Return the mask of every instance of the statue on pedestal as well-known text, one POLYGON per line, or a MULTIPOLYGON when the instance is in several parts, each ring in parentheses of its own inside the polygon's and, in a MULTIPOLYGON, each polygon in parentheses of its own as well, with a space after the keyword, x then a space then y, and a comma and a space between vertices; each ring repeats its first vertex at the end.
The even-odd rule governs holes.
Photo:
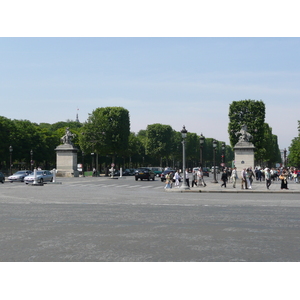
POLYGON ((248 132, 247 131, 247 125, 244 124, 241 129, 240 131, 235 133, 237 137, 238 135, 239 137, 239 142, 249 142, 251 138, 252 140, 252 135, 248 132))
POLYGON ((76 135, 77 134, 72 134, 69 129, 69 127, 67 127, 65 133, 65 135, 61 138, 61 142, 64 144, 68 144, 73 145, 72 141, 71 141, 76 135))

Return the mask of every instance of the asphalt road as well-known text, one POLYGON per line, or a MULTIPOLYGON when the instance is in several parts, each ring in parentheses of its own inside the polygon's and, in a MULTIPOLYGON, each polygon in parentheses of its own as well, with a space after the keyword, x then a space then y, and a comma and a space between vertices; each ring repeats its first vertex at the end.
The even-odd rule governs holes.
POLYGON ((120 262, 227 262, 237 261, 258 262, 293 262, 300 261, 300 194, 253 194, 187 193, 166 193, 160 181, 135 181, 133 177, 121 179, 89 178, 57 178, 63 184, 46 184, 42 186, 28 186, 23 183, 6 183, 0 186, 0 261, 7 262, 120 262))

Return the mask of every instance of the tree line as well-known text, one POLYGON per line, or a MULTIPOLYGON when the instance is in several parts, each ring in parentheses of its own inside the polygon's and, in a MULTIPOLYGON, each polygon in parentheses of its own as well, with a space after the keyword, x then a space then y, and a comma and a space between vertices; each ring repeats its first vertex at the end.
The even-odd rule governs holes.
MULTIPOLYGON (((167 166, 177 168, 182 166, 182 140, 181 133, 175 130, 170 125, 158 124, 150 124, 145 128, 136 133, 130 131, 130 122, 129 111, 122 107, 100 107, 91 112, 86 122, 82 123, 70 120, 53 124, 45 123, 33 123, 27 120, 11 120, 0 115, 0 136, 1 140, 0 153, 0 170, 9 169, 11 157, 14 169, 32 168, 31 159, 34 166, 52 170, 56 165, 56 154, 54 150, 60 143, 60 139, 64 134, 67 127, 76 135, 73 140, 74 146, 78 148, 78 163, 84 162, 86 171, 96 165, 96 156, 99 165, 103 168, 113 163, 120 167, 127 168, 135 168, 139 166, 167 166), (11 145, 12 152, 8 151, 11 145)), ((265 121, 265 106, 262 101, 248 100, 232 101, 229 108, 229 120, 228 131, 231 145, 225 145, 224 151, 222 147, 223 141, 217 141, 217 146, 215 150, 216 165, 220 165, 222 161, 230 168, 234 159, 233 147, 239 139, 235 133, 240 130, 242 125, 246 124, 252 136, 255 147, 255 159, 258 164, 272 166, 281 160, 280 152, 277 141, 277 136, 272 133, 272 129, 265 121)), ((200 135, 188 131, 186 141, 186 167, 200 166, 200 157, 202 152, 202 165, 209 167, 213 166, 214 154, 213 143, 214 137, 205 137, 204 142, 200 147, 200 135)))
MULTIPOLYGON (((0 148, 0 170, 6 170, 10 169, 10 154, 12 158, 13 169, 29 169, 33 166, 52 170, 56 165, 56 154, 54 150, 60 143, 60 139, 64 134, 67 127, 76 135, 73 141, 74 146, 78 148, 78 163, 84 162, 86 171, 92 169, 96 162, 96 155, 102 168, 109 166, 113 163, 120 167, 127 168, 135 168, 139 166, 160 166, 181 167, 182 161, 182 143, 181 133, 174 130, 170 125, 156 124, 148 125, 146 129, 141 130, 137 133, 130 132, 129 111, 121 107, 102 107, 94 110, 89 116, 87 121, 82 123, 69 120, 52 124, 46 123, 33 123, 27 120, 11 120, 0 115, 0 137, 2 142, 0 148), (8 150, 12 146, 12 153, 8 150)), ((187 168, 200 165, 200 137, 195 133, 188 132, 186 140, 186 156, 187 168)), ((211 166, 213 162, 213 138, 205 138, 202 149, 203 166, 211 166)), ((220 164, 224 153, 224 162, 231 166, 233 158, 233 152, 230 146, 226 144, 225 151, 221 149, 222 141, 217 141, 216 156, 216 163, 220 164)))

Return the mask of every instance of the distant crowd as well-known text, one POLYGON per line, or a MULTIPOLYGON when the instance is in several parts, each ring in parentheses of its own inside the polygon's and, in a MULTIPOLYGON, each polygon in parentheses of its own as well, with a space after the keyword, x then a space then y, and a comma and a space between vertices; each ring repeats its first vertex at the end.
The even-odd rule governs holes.
MULTIPOLYGON (((288 189, 288 181, 293 181, 296 183, 300 183, 300 169, 292 167, 286 168, 266 168, 256 167, 253 171, 252 166, 248 168, 244 168, 241 172, 238 172, 236 168, 225 168, 222 172, 221 179, 222 183, 221 186, 226 188, 228 183, 232 183, 234 188, 236 188, 236 183, 237 179, 241 179, 241 189, 252 189, 252 185, 254 180, 259 181, 257 182, 265 181, 267 190, 269 189, 272 182, 277 181, 281 181, 281 189, 288 189)), ((186 184, 188 187, 192 186, 199 186, 201 185, 205 187, 206 185, 201 167, 197 168, 193 168, 193 170, 186 169, 185 172, 186 184)), ((179 183, 181 180, 181 170, 176 170, 175 174, 172 172, 166 175, 166 184, 165 188, 172 188, 172 185, 175 181, 175 187, 179 188, 179 183)))

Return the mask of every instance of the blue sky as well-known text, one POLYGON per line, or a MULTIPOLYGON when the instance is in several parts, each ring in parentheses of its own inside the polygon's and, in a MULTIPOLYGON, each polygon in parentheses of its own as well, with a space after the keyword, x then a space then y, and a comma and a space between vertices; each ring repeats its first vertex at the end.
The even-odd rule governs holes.
POLYGON ((137 132, 141 129, 146 129, 148 124, 159 123, 170 125, 179 132, 184 124, 187 130, 229 143, 227 130, 229 105, 234 101, 247 99, 262 100, 266 106, 266 121, 278 137, 280 148, 288 147, 294 137, 298 135, 297 126, 300 119, 300 59, 300 38, 239 38, 176 37, 172 38, 100 38, 9 38, 1 37, 0 42, 0 91, 1 115, 11 119, 26 119, 38 123, 42 122, 53 123, 75 118, 78 109, 80 121, 85 121, 90 113, 98 107, 113 106, 122 106, 130 111, 131 131, 137 132))

